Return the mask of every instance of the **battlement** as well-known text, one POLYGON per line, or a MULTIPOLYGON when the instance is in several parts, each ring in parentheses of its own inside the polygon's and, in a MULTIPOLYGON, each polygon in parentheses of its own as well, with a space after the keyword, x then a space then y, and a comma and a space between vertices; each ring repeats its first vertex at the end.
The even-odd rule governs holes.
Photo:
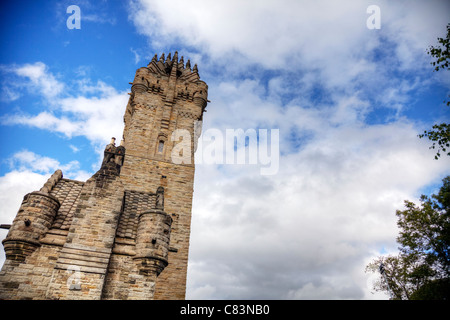
POLYGON ((137 69, 131 88, 130 97, 124 117, 125 128, 123 136, 127 147, 133 155, 138 149, 141 154, 145 149, 146 155, 150 157, 154 156, 169 159, 171 147, 168 149, 162 146, 173 145, 167 139, 175 129, 179 128, 193 131, 193 122, 202 120, 208 102, 208 85, 199 78, 197 64, 191 69, 190 59, 184 64, 184 57, 178 58, 178 51, 173 54, 169 53, 167 59, 164 53, 158 58, 156 54, 147 66, 137 69), (154 130, 141 131, 140 127, 145 128, 144 123, 148 123, 149 119, 157 122, 152 124, 154 130), (160 144, 162 149, 158 151, 160 144), (135 128, 139 128, 136 132, 135 128))
POLYGON ((157 53, 147 66, 137 69, 134 80, 132 83, 131 94, 142 93, 146 92, 162 96, 164 100, 170 103, 177 99, 181 99, 187 101, 193 101, 200 98, 203 100, 200 104, 206 106, 208 86, 200 78, 196 63, 192 69, 190 59, 184 64, 184 57, 178 58, 178 53, 176 50, 173 56, 169 53, 166 59, 164 52, 158 59, 157 53))
POLYGON ((189 59, 187 61, 184 65, 184 59, 183 55, 178 61, 178 53, 176 50, 172 58, 171 53, 168 54, 167 59, 164 53, 162 53, 158 60, 157 53, 146 67, 153 73, 158 74, 164 76, 169 76, 174 75, 181 80, 192 82, 196 82, 200 79, 197 64, 191 69, 191 63, 189 59))

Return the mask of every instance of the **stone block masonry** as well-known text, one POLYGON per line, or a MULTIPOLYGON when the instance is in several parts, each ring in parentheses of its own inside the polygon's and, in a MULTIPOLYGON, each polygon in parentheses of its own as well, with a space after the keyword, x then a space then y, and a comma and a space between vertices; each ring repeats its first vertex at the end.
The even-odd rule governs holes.
POLYGON ((195 141, 194 126, 201 122, 207 103, 207 84, 200 80, 196 64, 192 69, 189 59, 184 65, 184 59, 175 52, 174 56, 156 55, 148 65, 136 71, 124 117, 125 125, 122 142, 116 146, 114 137, 105 148, 101 168, 86 182, 64 179, 61 171, 57 170, 40 190, 26 195, 3 243, 7 258, 0 273, 0 299, 184 299, 185 295, 195 166, 193 161, 195 141), (187 130, 191 136, 191 162, 182 164, 172 161, 171 152, 178 142, 171 139, 173 132, 178 129, 187 130))

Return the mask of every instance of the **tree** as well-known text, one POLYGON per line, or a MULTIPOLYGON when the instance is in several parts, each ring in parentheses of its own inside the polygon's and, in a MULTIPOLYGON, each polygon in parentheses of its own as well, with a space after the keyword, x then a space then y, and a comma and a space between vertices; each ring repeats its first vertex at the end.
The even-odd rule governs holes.
POLYGON ((450 279, 450 175, 443 179, 443 184, 438 193, 429 197, 422 195, 420 199, 421 204, 417 205, 410 201, 405 201, 406 210, 397 210, 396 214, 398 218, 397 224, 400 230, 397 241, 400 245, 398 256, 378 257, 366 267, 366 272, 377 272, 383 263, 382 274, 379 281, 374 284, 374 290, 389 292, 392 299, 450 299, 449 287, 450 279))
MULTIPOLYGON (((450 54, 450 23, 447 26, 447 38, 438 38, 438 41, 442 47, 438 47, 430 46, 427 52, 437 60, 430 63, 435 67, 435 71, 439 71, 441 69, 445 69, 449 70, 450 68, 449 64, 450 54)), ((450 105, 449 101, 446 105, 450 105)))
MULTIPOLYGON (((436 149, 437 146, 438 148, 434 159, 438 159, 441 155, 440 151, 447 152, 447 155, 450 156, 450 125, 447 123, 443 123, 439 124, 435 124, 430 131, 425 130, 423 134, 418 134, 419 138, 428 137, 433 143, 430 149, 436 149)), ((447 34, 446 38, 438 38, 438 42, 441 46, 432 46, 428 49, 427 53, 436 59, 436 60, 430 63, 434 66, 434 71, 445 70, 450 70, 450 23, 447 26, 447 34)), ((447 107, 450 106, 450 99, 446 103, 447 107)))

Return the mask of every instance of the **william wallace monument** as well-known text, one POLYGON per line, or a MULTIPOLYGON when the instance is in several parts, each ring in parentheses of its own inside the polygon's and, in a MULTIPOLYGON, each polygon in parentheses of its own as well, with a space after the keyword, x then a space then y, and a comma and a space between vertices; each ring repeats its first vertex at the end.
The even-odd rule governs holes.
POLYGON ((10 230, 3 242, 6 258, 0 274, 0 299, 141 299, 184 299, 185 295, 194 179, 194 147, 196 143, 194 128, 202 118, 207 102, 208 85, 200 79, 196 64, 192 69, 189 59, 185 64, 176 51, 173 56, 156 55, 147 66, 138 69, 131 87, 130 98, 125 110, 123 139, 117 147, 114 137, 104 150, 104 158, 100 169, 86 182, 65 179, 58 169, 39 190, 26 194, 12 225, 3 225, 10 230), (178 142, 172 138, 172 132, 180 129, 190 134, 190 150, 190 161, 172 161, 172 151, 178 142))

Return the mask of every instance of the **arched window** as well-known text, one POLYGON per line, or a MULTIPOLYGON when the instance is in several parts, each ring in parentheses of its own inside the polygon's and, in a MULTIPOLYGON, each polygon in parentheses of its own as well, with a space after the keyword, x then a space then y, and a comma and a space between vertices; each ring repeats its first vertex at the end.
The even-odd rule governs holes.
POLYGON ((156 140, 155 153, 156 155, 163 156, 163 155, 165 151, 165 144, 167 141, 167 134, 163 132, 160 132, 156 140))

